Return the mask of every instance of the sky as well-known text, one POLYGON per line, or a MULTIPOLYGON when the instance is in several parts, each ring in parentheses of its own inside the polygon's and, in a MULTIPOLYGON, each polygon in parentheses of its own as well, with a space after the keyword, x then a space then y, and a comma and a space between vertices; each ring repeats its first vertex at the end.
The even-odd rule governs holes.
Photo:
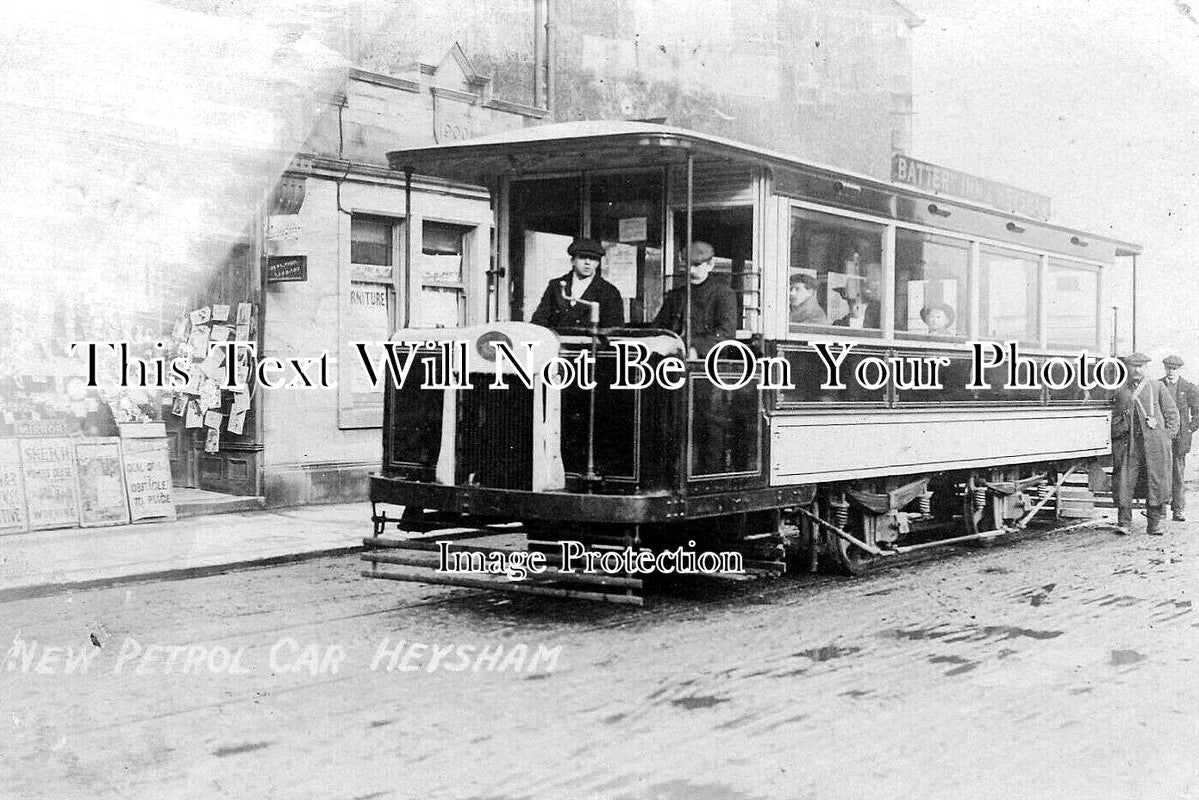
MULTIPOLYGON (((1199 25, 1188 8, 1171 0, 914 0, 904 3, 926 21, 913 32, 914 103, 913 156, 1051 196, 1054 222, 1142 244, 1145 253, 1138 261, 1138 349, 1157 359, 1176 352, 1188 362, 1191 378, 1199 374, 1199 310, 1195 309, 1199 286, 1199 221, 1196 217, 1199 159, 1199 25)), ((1108 305, 1120 305, 1121 351, 1130 348, 1130 267, 1122 264, 1112 277, 1108 305)))

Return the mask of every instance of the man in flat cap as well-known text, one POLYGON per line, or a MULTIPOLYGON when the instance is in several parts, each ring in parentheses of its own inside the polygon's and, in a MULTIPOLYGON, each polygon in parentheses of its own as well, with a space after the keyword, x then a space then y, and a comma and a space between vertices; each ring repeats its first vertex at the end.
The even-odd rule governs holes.
POLYGON ((1147 534, 1161 535, 1161 520, 1164 515, 1164 505, 1171 501, 1172 441, 1179 430, 1179 413, 1173 397, 1159 381, 1147 379, 1144 366, 1151 360, 1139 352, 1124 358, 1129 374, 1126 384, 1116 391, 1113 401, 1111 432, 1113 453, 1113 498, 1118 510, 1118 532, 1126 535, 1130 532, 1132 519, 1132 500, 1140 481, 1144 480, 1148 522, 1147 534))
MULTIPOLYGON (((689 269, 691 342, 688 358, 704 358, 711 349, 721 341, 735 338, 738 320, 737 302, 734 292, 723 280, 712 277, 714 250, 707 242, 695 241, 686 251, 689 269)), ((707 381, 696 384, 694 404, 692 463, 692 474, 712 474, 729 471, 736 432, 732 423, 733 404, 729 392, 707 381)), ((687 302, 687 286, 678 286, 667 293, 662 306, 653 322, 653 326, 684 334, 687 302)))
POLYGON ((571 259, 571 271, 549 282, 529 322, 551 328, 586 328, 590 326, 590 307, 584 301, 599 302, 599 328, 618 327, 624 324, 624 306, 619 290, 598 274, 605 251, 599 242, 585 238, 576 238, 566 250, 571 259))
MULTIPOLYGON (((696 241, 687 249, 691 300, 690 304, 691 348, 690 357, 704 358, 709 350, 720 341, 734 338, 737 327, 737 304, 735 295, 726 283, 710 276, 713 268, 714 250, 708 243, 696 241)), ((669 290, 652 326, 683 334, 687 292, 685 285, 669 290)))
POLYGON ((1178 432, 1173 441, 1172 500, 1172 518, 1176 521, 1185 521, 1184 511, 1186 502, 1184 477, 1186 456, 1192 446, 1192 435, 1199 426, 1199 387, 1181 377, 1179 373, 1184 364, 1183 360, 1175 355, 1171 355, 1163 360, 1165 375, 1161 380, 1167 391, 1174 400, 1178 408, 1180 420, 1178 432))

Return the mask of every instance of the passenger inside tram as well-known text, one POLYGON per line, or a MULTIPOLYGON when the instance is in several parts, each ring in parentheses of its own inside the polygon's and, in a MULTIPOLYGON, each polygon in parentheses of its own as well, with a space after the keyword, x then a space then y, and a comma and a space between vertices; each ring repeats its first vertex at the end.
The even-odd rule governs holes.
POLYGON ((854 329, 877 329, 879 325, 879 312, 878 303, 869 299, 865 294, 858 294, 850 297, 844 288, 837 291, 848 305, 849 310, 846 315, 834 321, 832 325, 854 329))
POLYGON ((790 326, 795 332, 811 326, 832 326, 877 333, 881 328, 880 309, 882 266, 882 226, 802 209, 793 209, 791 218, 790 277, 790 326))
POLYGON ((928 329, 929 335, 955 335, 956 315, 952 307, 944 303, 934 303, 923 307, 920 312, 920 317, 928 329))

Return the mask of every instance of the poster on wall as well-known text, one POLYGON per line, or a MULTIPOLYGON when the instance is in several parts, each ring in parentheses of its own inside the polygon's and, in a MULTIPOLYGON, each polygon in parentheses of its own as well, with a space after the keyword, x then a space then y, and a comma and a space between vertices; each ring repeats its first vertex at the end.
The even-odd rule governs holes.
POLYGON ((75 449, 79 504, 79 523, 83 527, 126 524, 130 522, 119 437, 93 439, 77 442, 75 449))
POLYGON ((22 478, 19 445, 16 439, 0 440, 0 534, 24 531, 27 527, 26 509, 22 478))
POLYGON ((72 441, 67 438, 33 438, 20 440, 21 463, 30 530, 77 526, 79 517, 76 493, 77 481, 72 441))
POLYGON ((632 298, 637 296, 637 264, 638 248, 631 245, 617 243, 608 245, 602 267, 602 274, 605 279, 619 290, 623 298, 632 298))
POLYGON ((130 514, 133 522, 148 520, 175 519, 175 510, 168 447, 165 438, 141 439, 127 439, 122 439, 122 446, 130 514))

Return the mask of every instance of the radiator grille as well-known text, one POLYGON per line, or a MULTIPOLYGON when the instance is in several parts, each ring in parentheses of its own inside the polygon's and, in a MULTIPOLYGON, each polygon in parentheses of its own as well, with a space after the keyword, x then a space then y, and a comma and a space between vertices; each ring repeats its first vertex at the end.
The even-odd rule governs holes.
POLYGON ((459 394, 456 454, 456 485, 472 484, 491 488, 532 489, 533 419, 533 390, 522 386, 510 385, 509 389, 503 391, 486 388, 464 391, 459 394))

